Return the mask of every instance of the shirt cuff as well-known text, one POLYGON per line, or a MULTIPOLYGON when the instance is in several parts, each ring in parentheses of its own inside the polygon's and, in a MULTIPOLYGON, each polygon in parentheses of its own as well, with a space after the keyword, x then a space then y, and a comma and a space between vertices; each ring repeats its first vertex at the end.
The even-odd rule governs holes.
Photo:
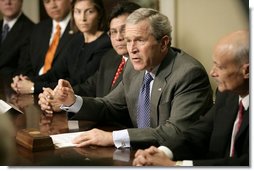
POLYGON ((60 109, 61 109, 67 112, 71 112, 76 113, 81 109, 83 102, 83 100, 81 96, 75 95, 76 99, 75 103, 74 104, 70 106, 66 106, 62 104, 60 107, 60 109))
POLYGON ((127 129, 123 130, 117 131, 113 131, 113 138, 114 144, 116 148, 126 148, 130 147, 130 142, 129 135, 127 129))
MULTIPOLYGON (((158 149, 164 152, 169 158, 170 159, 172 160, 173 158, 173 153, 172 152, 168 147, 164 146, 160 146, 159 148, 158 146, 158 149)), ((193 166, 193 161, 191 160, 183 160, 182 163, 181 167, 182 166, 193 166)))
POLYGON ((181 166, 193 166, 193 161, 191 160, 183 160, 183 165, 181 166))
POLYGON ((158 146, 158 149, 164 152, 169 158, 170 159, 172 160, 173 158, 173 153, 172 152, 168 147, 164 146, 160 146, 159 148, 158 146))

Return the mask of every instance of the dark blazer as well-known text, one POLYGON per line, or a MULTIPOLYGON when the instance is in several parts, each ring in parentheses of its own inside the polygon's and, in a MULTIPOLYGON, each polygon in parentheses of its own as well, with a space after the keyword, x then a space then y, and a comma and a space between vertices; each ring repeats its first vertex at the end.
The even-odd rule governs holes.
POLYGON ((62 78, 70 81, 71 85, 74 86, 81 83, 86 81, 89 77, 95 73, 99 67, 101 60, 103 56, 108 50, 112 49, 111 41, 106 33, 104 33, 98 38, 94 41, 89 43, 84 43, 84 38, 83 33, 78 32, 74 36, 68 46, 64 51, 64 56, 60 60, 56 62, 54 68, 47 72, 47 73, 37 77, 33 80, 35 84, 34 86, 35 90, 35 93, 39 93, 42 91, 42 87, 49 87, 54 88, 57 84, 58 80, 62 78))
MULTIPOLYGON (((34 24, 31 20, 22 13, 12 28, 7 35, 6 39, 5 39, 1 45, 1 41, 0 43, 0 72, 5 73, 3 74, 11 75, 17 72, 17 69, 21 62, 23 62, 23 59, 26 55, 27 49, 29 42, 29 38, 33 28, 34 24)), ((2 30, 3 20, 1 20, 0 23, 0 37, 2 34, 2 30)))
MULTIPOLYGON (((51 35, 53 22, 50 18, 46 20, 42 21, 36 25, 31 36, 31 38, 28 55, 29 54, 27 63, 23 65, 22 72, 20 72, 26 75, 29 75, 30 77, 37 76, 40 70, 44 64, 45 56, 49 47, 49 43, 51 35)), ((65 49, 72 38, 73 36, 74 35, 70 33, 70 23, 69 23, 60 39, 53 61, 52 65, 54 66, 57 60, 58 61, 63 55, 63 49, 65 49)))
POLYGON ((104 56, 101 61, 100 66, 96 73, 88 78, 85 82, 77 85, 73 87, 75 94, 77 94, 81 96, 98 97, 102 97, 106 95, 117 86, 122 79, 123 72, 121 72, 121 73, 113 86, 112 85, 113 80, 116 72, 121 62, 122 58, 122 56, 118 55, 114 49, 112 49, 107 52, 104 56))
POLYGON ((212 166, 213 165, 227 165, 231 166, 236 165, 249 165, 249 109, 244 112, 242 124, 239 131, 236 136, 235 143, 235 157, 229 157, 230 151, 231 137, 234 123, 237 116, 239 100, 239 96, 231 93, 222 93, 218 92, 217 95, 215 104, 213 107, 206 115, 187 130, 183 132, 183 136, 180 136, 172 141, 169 137, 167 145, 173 152, 175 161, 176 160, 188 159, 193 160, 194 165, 212 166))
MULTIPOLYGON (((159 67, 154 80, 151 97, 151 124, 150 122, 151 128, 139 129, 128 129, 129 134, 132 147, 147 147, 153 144, 154 145, 161 144, 166 141, 160 134, 162 131, 173 137, 177 137, 179 133, 187 128, 195 121, 199 119, 200 115, 206 113, 212 105, 212 91, 206 71, 202 65, 195 59, 179 49, 169 48, 169 51, 159 67)), ((138 97, 145 71, 138 71, 134 70, 133 65, 128 61, 125 68, 122 82, 112 91, 106 96, 102 98, 95 98, 83 97, 83 104, 79 112, 73 116, 73 119, 88 119, 98 121, 109 121, 124 122, 124 119, 130 117, 134 127, 137 127, 137 105, 138 97), (129 112, 128 115, 127 108, 129 112)))

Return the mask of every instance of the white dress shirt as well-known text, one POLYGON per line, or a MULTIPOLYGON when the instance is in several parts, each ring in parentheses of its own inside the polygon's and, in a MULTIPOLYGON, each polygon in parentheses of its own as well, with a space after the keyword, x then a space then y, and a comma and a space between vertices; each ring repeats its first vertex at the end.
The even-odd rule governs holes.
POLYGON ((11 30, 14 25, 17 21, 19 17, 20 17, 22 13, 20 13, 17 17, 13 19, 8 21, 4 18, 3 21, 3 28, 5 24, 8 24, 9 28, 9 32, 11 30))

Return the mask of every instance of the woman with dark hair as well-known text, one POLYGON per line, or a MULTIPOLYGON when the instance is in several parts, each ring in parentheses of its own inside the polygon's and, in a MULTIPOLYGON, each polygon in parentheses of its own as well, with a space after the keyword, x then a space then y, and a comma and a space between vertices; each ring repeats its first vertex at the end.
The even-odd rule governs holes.
POLYGON ((99 66, 101 59, 105 52, 112 48, 110 40, 106 32, 105 9, 102 0, 73 0, 72 5, 72 25, 75 35, 69 44, 61 60, 50 70, 45 74, 36 77, 32 80, 27 79, 27 77, 22 77, 15 83, 14 90, 18 93, 22 94, 37 93, 41 92, 43 87, 49 87, 53 88, 56 86, 58 79, 63 78, 69 80, 73 86, 79 83, 83 82, 97 70, 99 66))
MULTIPOLYGON (((103 0, 92 0, 92 1, 94 4, 94 8, 99 12, 98 25, 98 30, 105 30, 103 31, 107 30, 106 19, 106 14, 103 2, 101 1, 103 0)), ((72 17, 71 21, 71 25, 72 29, 74 32, 78 32, 79 30, 79 29, 76 24, 75 21, 74 17, 72 17)), ((83 0, 73 0, 72 3, 72 16, 74 16, 74 6, 77 2, 81 1, 85 1, 83 0)))

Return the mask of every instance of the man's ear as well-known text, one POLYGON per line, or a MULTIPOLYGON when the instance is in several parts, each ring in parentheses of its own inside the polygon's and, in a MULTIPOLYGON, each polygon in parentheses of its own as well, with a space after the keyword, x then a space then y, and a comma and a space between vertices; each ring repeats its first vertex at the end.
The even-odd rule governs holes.
POLYGON ((242 68, 243 75, 245 79, 249 79, 249 64, 243 64, 243 70, 242 68))
POLYGON ((170 45, 171 43, 171 39, 166 35, 162 37, 161 42, 161 51, 163 51, 167 49, 170 45))

